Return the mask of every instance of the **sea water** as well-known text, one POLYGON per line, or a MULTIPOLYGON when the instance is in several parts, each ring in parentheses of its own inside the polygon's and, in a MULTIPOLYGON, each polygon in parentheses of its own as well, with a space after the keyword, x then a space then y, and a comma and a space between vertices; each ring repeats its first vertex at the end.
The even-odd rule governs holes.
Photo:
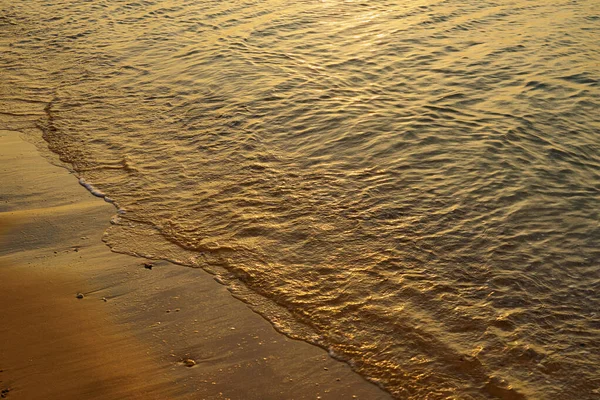
POLYGON ((38 123, 50 148, 73 167, 82 183, 114 203, 119 211, 104 239, 116 251, 168 259, 182 265, 207 269, 284 334, 320 345, 399 399, 600 399, 600 2, 593 0, 384 0, 362 1, 322 0, 99 0, 93 1, 1 0, 0 21, 2 110, 6 114, 26 113, 27 104, 44 103, 45 114, 38 123))

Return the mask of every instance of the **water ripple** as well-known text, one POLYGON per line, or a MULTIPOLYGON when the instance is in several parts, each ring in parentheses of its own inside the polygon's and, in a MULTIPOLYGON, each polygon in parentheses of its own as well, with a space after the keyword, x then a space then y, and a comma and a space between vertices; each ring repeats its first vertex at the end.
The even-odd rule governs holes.
POLYGON ((39 123, 52 150, 74 166, 81 178, 115 201, 122 210, 106 239, 115 250, 171 259, 183 265, 206 268, 286 334, 319 344, 398 398, 592 399, 598 396, 600 280, 600 154, 598 6, 596 1, 455 1, 231 1, 103 0, 94 2, 35 1, 5 4, 0 13, 3 82, 2 113, 18 118, 26 108, 21 102, 47 101, 46 117, 39 123))

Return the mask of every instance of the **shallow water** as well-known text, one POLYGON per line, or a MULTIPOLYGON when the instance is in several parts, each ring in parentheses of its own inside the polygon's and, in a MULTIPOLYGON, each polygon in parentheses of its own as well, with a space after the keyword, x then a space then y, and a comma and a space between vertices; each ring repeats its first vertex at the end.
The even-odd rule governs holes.
POLYGON ((181 264, 208 269, 284 333, 324 347, 400 399, 591 399, 600 397, 600 107, 600 3, 594 0, 548 2, 535 0, 477 1, 242 1, 156 0, 138 1, 0 1, 2 113, 20 115, 31 102, 46 102, 46 117, 38 122, 51 149, 72 165, 88 187, 118 205, 119 211, 104 239, 117 251, 170 259, 181 264))

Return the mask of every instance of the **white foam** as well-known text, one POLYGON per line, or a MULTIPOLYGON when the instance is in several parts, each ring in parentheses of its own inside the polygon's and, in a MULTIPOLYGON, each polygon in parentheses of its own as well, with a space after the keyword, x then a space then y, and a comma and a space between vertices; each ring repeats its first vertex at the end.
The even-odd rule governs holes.
POLYGON ((80 178, 79 180, 79 184, 83 186, 93 195, 101 198, 106 199, 106 195, 102 192, 90 184, 86 182, 84 178, 80 178))
POLYGON ((117 213, 123 215, 121 214, 125 214, 125 210, 119 207, 117 203, 113 199, 109 197, 104 193, 89 183, 83 178, 79 178, 79 184, 83 186, 93 195, 97 197, 101 198, 105 201, 114 205, 117 207, 117 213))

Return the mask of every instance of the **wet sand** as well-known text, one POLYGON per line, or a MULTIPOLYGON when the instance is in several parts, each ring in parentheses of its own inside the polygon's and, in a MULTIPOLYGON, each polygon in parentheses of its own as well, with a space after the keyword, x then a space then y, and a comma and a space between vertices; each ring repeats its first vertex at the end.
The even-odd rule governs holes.
POLYGON ((389 395, 350 370, 348 365, 331 359, 323 349, 284 337, 203 271, 114 253, 100 240, 115 210, 113 206, 89 194, 66 169, 52 165, 39 154, 35 146, 22 140, 17 132, 0 130, 0 282, 0 389, 2 396, 11 399, 292 399, 389 399, 389 395), (188 358, 196 363, 192 368, 184 365, 188 358), (153 263, 150 270, 143 263, 153 263))

